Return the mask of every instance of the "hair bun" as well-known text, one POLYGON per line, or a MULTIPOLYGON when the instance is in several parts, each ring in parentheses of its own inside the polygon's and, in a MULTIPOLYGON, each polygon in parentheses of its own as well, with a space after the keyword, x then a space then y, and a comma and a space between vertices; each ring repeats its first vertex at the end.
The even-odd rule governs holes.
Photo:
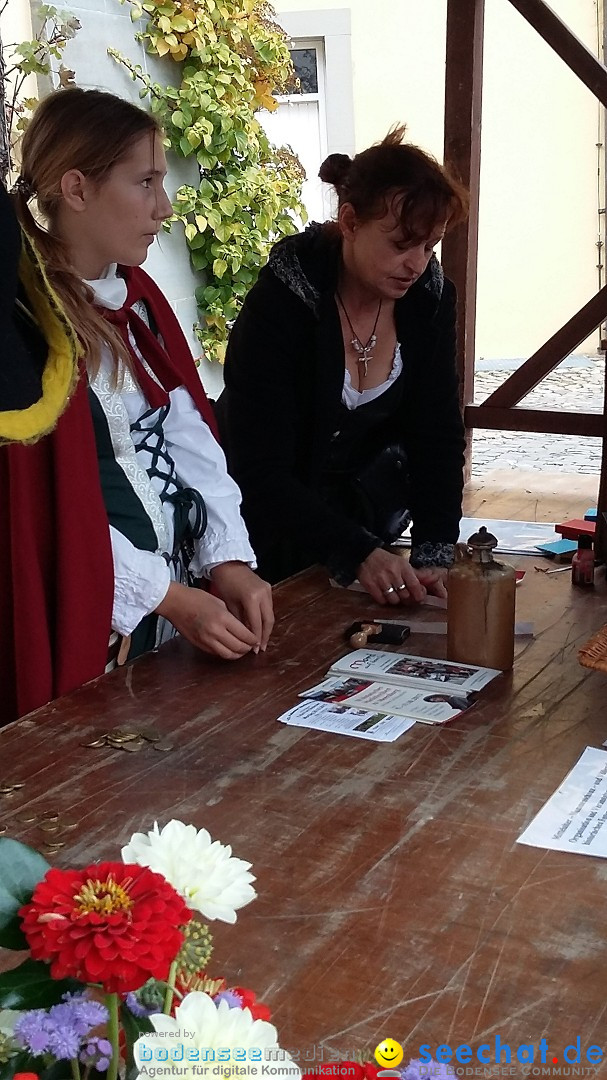
POLYGON ((346 154, 335 153, 328 156, 321 165, 318 175, 322 181, 331 184, 337 189, 341 187, 345 181, 352 164, 351 158, 346 154))

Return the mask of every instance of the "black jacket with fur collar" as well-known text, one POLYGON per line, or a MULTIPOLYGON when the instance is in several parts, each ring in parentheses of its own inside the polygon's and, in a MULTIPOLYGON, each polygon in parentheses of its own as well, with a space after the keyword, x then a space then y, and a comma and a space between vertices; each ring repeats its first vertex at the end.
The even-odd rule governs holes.
MULTIPOLYGON (((340 238, 333 225, 312 225, 301 234, 279 241, 247 298, 230 336, 225 365, 225 388, 217 407, 230 469, 243 492, 243 511, 262 574, 274 582, 316 562, 341 570, 342 577, 354 578, 357 566, 383 541, 331 507, 317 488, 337 418, 344 381, 345 355, 335 295, 340 255, 340 238)), ((399 440, 408 455, 410 475, 410 509, 413 519, 413 564, 449 564, 458 535, 463 481, 464 432, 459 405, 455 350, 455 289, 434 257, 425 273, 395 305, 396 334, 402 347, 404 388, 400 409, 386 433, 386 445, 399 440)))

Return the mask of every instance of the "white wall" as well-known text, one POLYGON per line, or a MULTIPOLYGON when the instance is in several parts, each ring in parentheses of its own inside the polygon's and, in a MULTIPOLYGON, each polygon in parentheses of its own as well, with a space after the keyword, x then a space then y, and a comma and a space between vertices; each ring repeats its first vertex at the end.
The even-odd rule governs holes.
MULTIPOLYGON (((597 128, 600 107, 592 95, 519 14, 505 0, 488 0, 485 47, 478 295, 477 355, 519 357, 530 355, 597 291, 597 128)), ((551 0, 552 8, 589 47, 596 51, 596 6, 593 0, 551 0)), ((598 338, 596 333, 577 351, 595 351, 598 338)))
MULTIPOLYGON (((597 138, 598 106, 595 99, 506 0, 486 0, 486 17, 477 327, 476 355, 491 358, 527 357, 597 291, 597 138)), ((381 138, 392 123, 405 120, 410 138, 442 159, 443 141, 446 0, 353 0, 340 6, 350 11, 355 141, 357 151, 381 138)), ((597 51, 596 0, 550 0, 554 10, 589 47, 597 51)), ((274 0, 278 13, 307 11, 310 35, 310 13, 336 7, 336 0, 274 0)), ((577 351, 596 350, 597 333, 577 351)))

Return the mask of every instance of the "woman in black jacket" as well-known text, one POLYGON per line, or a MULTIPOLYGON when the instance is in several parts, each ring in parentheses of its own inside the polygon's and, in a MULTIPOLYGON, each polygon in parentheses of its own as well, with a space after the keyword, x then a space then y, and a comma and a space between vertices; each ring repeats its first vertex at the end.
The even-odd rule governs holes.
POLYGON ((426 590, 445 596, 444 580, 457 541, 463 482, 464 433, 459 405, 455 350, 455 289, 444 277, 432 250, 448 229, 466 216, 466 193, 431 156, 403 141, 403 127, 392 130, 383 141, 353 158, 332 154, 321 167, 320 178, 335 185, 339 201, 338 222, 315 225, 275 245, 231 332, 225 367, 225 389, 217 406, 230 466, 243 494, 243 511, 263 576, 275 582, 318 561, 342 584, 357 579, 379 604, 423 599, 426 590), (411 561, 386 549, 412 518, 411 561))

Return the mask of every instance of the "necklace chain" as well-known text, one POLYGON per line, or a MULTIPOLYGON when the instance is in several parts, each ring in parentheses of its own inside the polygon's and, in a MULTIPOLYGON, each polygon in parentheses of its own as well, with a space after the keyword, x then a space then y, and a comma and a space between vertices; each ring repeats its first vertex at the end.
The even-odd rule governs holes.
POLYGON ((355 331, 348 313, 341 296, 336 289, 336 297, 343 311, 353 336, 352 335, 351 345, 357 354, 357 362, 364 364, 364 376, 367 377, 368 364, 373 358, 373 350, 377 342, 377 338, 376 331, 382 306, 382 300, 380 299, 374 325, 370 336, 365 345, 361 340, 355 331))

